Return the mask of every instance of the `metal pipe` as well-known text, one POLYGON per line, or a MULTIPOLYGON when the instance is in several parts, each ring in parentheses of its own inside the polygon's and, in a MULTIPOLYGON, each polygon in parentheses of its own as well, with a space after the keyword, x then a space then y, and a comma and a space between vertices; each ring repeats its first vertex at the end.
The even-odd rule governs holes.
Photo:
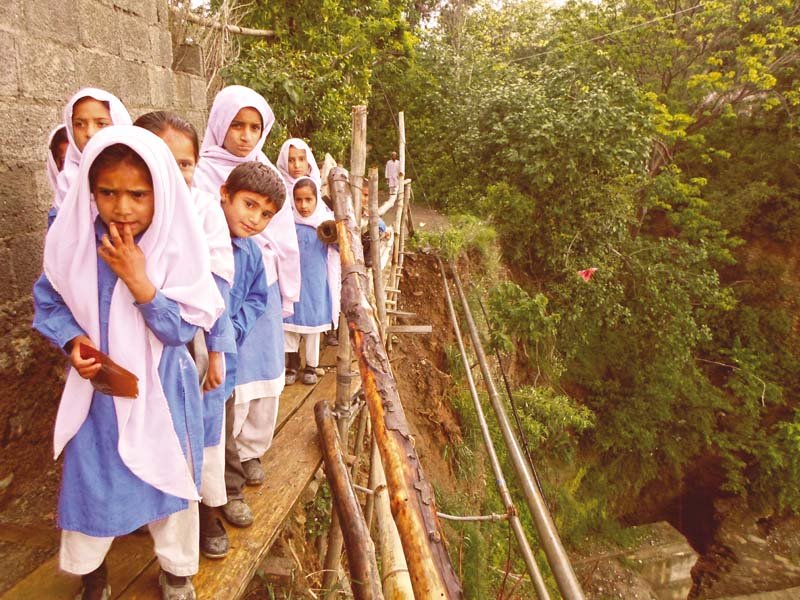
POLYGON ((452 324, 464 367, 468 385, 475 409, 484 444, 487 450, 498 490, 509 518, 510 525, 515 536, 528 572, 538 597, 542 600, 549 600, 550 596, 519 518, 504 476, 502 469, 489 429, 478 394, 453 304, 443 264, 441 260, 437 258, 442 276, 446 302, 450 319, 452 324))
POLYGON ((351 587, 356 600, 383 600, 379 575, 374 548, 358 500, 352 487, 347 467, 342 456, 342 451, 334 417, 327 400, 321 400, 315 405, 314 410, 326 472, 336 512, 343 525, 344 543, 348 559, 351 587))
POLYGON ((562 596, 567 600, 584 600, 584 595, 543 498, 534 481, 530 468, 519 445, 499 396, 489 369, 487 359, 459 277, 454 265, 451 262, 450 267, 463 308, 473 346, 482 372, 491 403, 497 416, 498 422, 521 486, 525 499, 534 521, 542 545, 562 596))

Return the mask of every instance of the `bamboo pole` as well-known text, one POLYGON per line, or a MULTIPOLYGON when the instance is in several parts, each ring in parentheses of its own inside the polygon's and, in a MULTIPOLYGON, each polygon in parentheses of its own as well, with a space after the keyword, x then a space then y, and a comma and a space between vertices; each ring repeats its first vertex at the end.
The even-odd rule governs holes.
POLYGON ((515 507, 501 467, 480 400, 472 373, 472 368, 468 359, 454 307, 442 261, 438 259, 442 277, 446 303, 460 353, 483 441, 487 451, 497 488, 509 519, 510 525, 515 536, 522 556, 538 597, 542 600, 549 600, 549 594, 515 507))
POLYGON ((475 353, 478 360, 491 403, 496 414, 499 425, 528 507, 532 516, 542 545, 562 596, 567 600, 584 600, 584 594, 559 537, 557 530, 541 494, 534 482, 530 467, 522 452, 500 398, 488 367, 488 362, 466 297, 455 267, 451 264, 451 271, 463 308, 465 317, 475 353))
POLYGON ((370 249, 372 266, 375 301, 379 318, 381 336, 385 344, 388 324, 385 303, 386 299, 382 271, 380 261, 380 242, 378 204, 378 168, 372 168, 369 172, 369 221, 370 249))
POLYGON ((366 162, 367 146, 366 142, 367 130, 367 106, 362 105, 352 107, 352 130, 350 164, 350 182, 355 214, 359 225, 361 221, 362 199, 366 162))
POLYGON ((329 192, 334 201, 342 270, 342 310, 346 315, 361 374, 362 383, 389 489, 391 509, 399 532, 408 565, 416 600, 449 600, 461 598, 461 588, 449 559, 438 519, 432 486, 424 477, 399 397, 386 352, 380 339, 372 310, 365 295, 366 280, 360 236, 352 205, 346 171, 337 167, 329 175, 329 192))
MULTIPOLYGON (((345 317, 342 311, 339 321, 339 343, 337 357, 337 389, 336 410, 339 415, 338 428, 340 437, 346 448, 348 444, 350 416, 352 376, 351 371, 352 355, 345 317)), ((366 146, 367 108, 364 104, 352 107, 351 164, 351 192, 360 207, 361 196, 366 160, 366 146)), ((330 589, 338 579, 339 565, 343 542, 337 516, 333 510, 328 536, 328 546, 324 561, 323 588, 330 589)))
POLYGON ((334 417, 327 400, 320 400, 315 406, 315 416, 326 473, 333 499, 333 503, 340 520, 344 525, 343 531, 352 591, 356 600, 383 600, 374 548, 356 496, 343 457, 334 417))

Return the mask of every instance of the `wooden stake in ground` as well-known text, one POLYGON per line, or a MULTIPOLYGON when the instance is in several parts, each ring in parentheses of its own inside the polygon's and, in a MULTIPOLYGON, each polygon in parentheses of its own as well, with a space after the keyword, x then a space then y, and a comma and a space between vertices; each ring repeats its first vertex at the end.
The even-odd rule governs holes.
POLYGON ((377 329, 373 313, 366 296, 367 281, 359 230, 354 214, 346 170, 335 168, 329 176, 329 192, 334 201, 335 212, 342 265, 342 310, 346 315, 353 347, 358 359, 364 393, 368 406, 389 489, 391 508, 401 539, 409 570, 416 600, 454 600, 462 597, 461 587, 450 562, 436 510, 432 485, 425 479, 402 407, 386 352, 377 329))
POLYGON ((328 402, 322 399, 315 406, 315 415, 326 474, 333 498, 333 503, 341 524, 347 556, 352 591, 356 600, 383 600, 379 575, 377 567, 374 548, 359 503, 352 486, 347 467, 344 461, 334 418, 328 402))

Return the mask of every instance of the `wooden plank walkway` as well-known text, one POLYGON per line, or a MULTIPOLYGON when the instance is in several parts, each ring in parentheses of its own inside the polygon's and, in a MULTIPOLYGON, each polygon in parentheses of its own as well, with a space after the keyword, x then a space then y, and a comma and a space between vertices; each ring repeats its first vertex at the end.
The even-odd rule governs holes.
MULTIPOLYGON (((287 387, 282 395, 276 432, 272 446, 262 460, 268 479, 258 488, 249 487, 244 491, 255 518, 254 526, 244 529, 227 526, 231 549, 227 557, 221 560, 211 560, 201 557, 200 570, 193 580, 199 597, 204 599, 231 600, 241 596, 281 530, 281 526, 320 466, 322 461, 313 414, 313 405, 320 399, 335 400, 336 370, 329 370, 314 387, 297 384, 287 387)), ((150 600, 161 598, 157 583, 158 569, 149 535, 133 533, 116 539, 106 559, 113 598, 150 600)), ((66 574, 58 569, 58 557, 54 556, 42 564, 2 596, 3 600, 73 600, 80 587, 80 579, 66 574)), ((321 364, 331 364, 335 358, 335 348, 326 348, 322 355, 321 364)))

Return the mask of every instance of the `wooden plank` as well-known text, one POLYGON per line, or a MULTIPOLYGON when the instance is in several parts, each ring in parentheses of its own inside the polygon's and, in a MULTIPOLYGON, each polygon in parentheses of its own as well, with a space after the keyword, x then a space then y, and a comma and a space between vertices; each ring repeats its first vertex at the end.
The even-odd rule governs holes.
MULTIPOLYGON (((41 565, 24 579, 19 582, 3 596, 3 600, 40 600, 46 598, 50 600, 72 600, 81 588, 80 578, 61 571, 58 566, 58 557, 55 556, 41 565)), ((153 560, 152 540, 147 534, 130 534, 116 539, 107 557, 107 564, 109 572, 109 582, 113 590, 121 590, 128 586, 153 560)))
POLYGON ((421 334, 428 334, 432 333, 432 325, 393 325, 388 328, 389 333, 421 334))
POLYGON ((13 543, 35 548, 57 548, 60 537, 59 531, 52 527, 41 525, 20 525, 12 523, 0 523, 0 541, 13 543))
MULTIPOLYGON (((231 550, 224 560, 217 561, 201 558, 199 573, 194 578, 194 585, 199 597, 205 600, 232 600, 241 596, 277 537, 284 522, 322 462, 313 415, 313 405, 316 400, 335 398, 336 377, 334 372, 329 372, 320 381, 313 394, 309 394, 291 418, 277 434, 270 449, 261 460, 268 478, 260 488, 246 488, 247 501, 254 515, 254 524, 248 528, 227 527, 231 550)), ((127 600, 150 600, 157 597, 158 564, 154 562, 118 597, 127 600)))
POLYGON ((417 315, 417 313, 413 312, 404 311, 400 310, 396 310, 392 309, 393 310, 387 310, 387 314, 404 317, 412 317, 417 315))
MULTIPOLYGON (((150 535, 133 533, 116 539, 107 558, 109 573, 109 581, 115 598, 125 590, 144 572, 154 569, 157 577, 158 568, 154 558, 150 535)), ((45 598, 56 600, 73 600, 80 588, 80 578, 62 572, 58 566, 58 556, 56 555, 46 561, 3 595, 3 600, 38 600, 45 598)), ((324 376, 316 387, 299 384, 286 387, 281 397, 276 435, 274 445, 279 443, 279 433, 312 394, 319 398, 325 397, 313 392, 326 380, 333 380, 333 391, 328 390, 328 383, 319 393, 331 393, 328 397, 332 398, 335 391, 335 374, 324 376)), ((3 524, 0 539, 13 542, 20 534, 16 527, 3 524)), ((322 355, 332 361, 334 349, 326 348, 322 355)), ((59 531, 50 529, 50 540, 59 539, 59 531)), ((313 408, 306 419, 313 425, 313 408)), ((156 588, 149 597, 158 598, 156 588)))

